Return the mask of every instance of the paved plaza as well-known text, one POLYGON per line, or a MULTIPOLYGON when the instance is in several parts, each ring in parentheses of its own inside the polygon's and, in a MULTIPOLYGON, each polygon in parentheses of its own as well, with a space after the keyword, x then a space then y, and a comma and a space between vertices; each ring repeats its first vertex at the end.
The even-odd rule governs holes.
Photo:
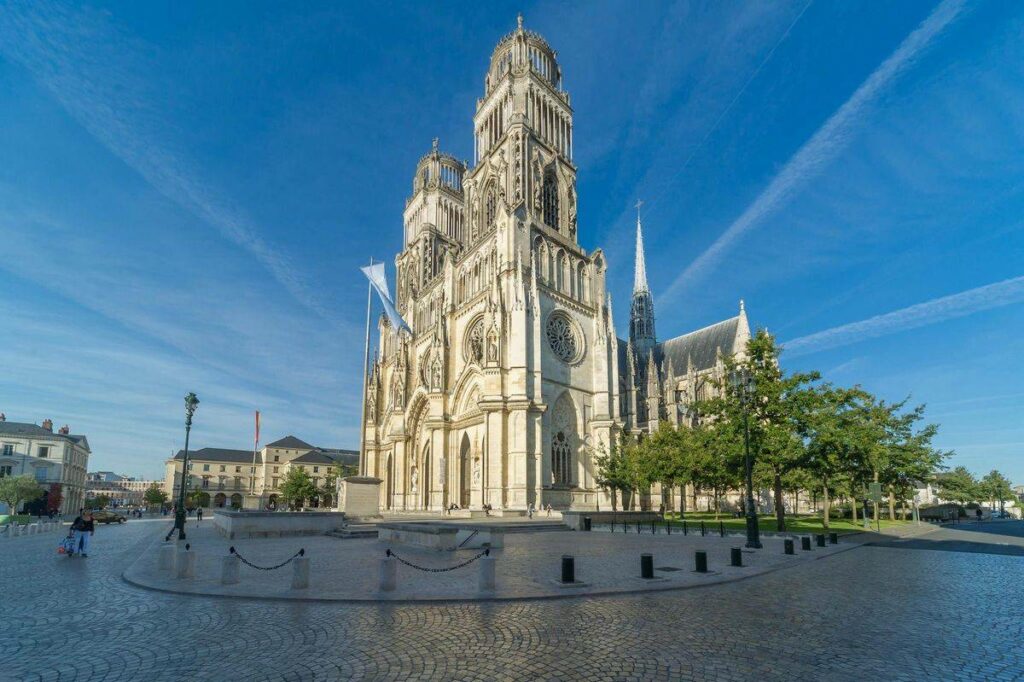
POLYGON ((423 604, 271 601, 171 594, 131 586, 120 577, 167 523, 139 521, 98 529, 90 558, 69 560, 56 555, 54 534, 11 539, 0 545, 0 575, 4 588, 0 609, 0 680, 304 680, 353 679, 528 680, 879 679, 1024 680, 1023 562, 1024 540, 1020 523, 980 524, 936 531, 916 539, 868 545, 745 580, 698 589, 563 599, 423 604))
MULTIPOLYGON (((704 537, 697 532, 665 534, 665 528, 641 524, 639 534, 630 526, 628 532, 572 532, 560 523, 535 522, 540 529, 561 528, 562 532, 506 533, 503 548, 492 550, 496 577, 495 590, 479 591, 479 562, 446 572, 420 571, 400 562, 397 566, 397 588, 388 592, 379 591, 379 563, 389 548, 405 561, 426 569, 443 569, 478 559, 481 549, 467 549, 445 552, 375 539, 341 539, 325 536, 227 540, 217 533, 212 523, 191 524, 187 538, 198 559, 195 579, 177 579, 171 570, 159 570, 159 548, 164 542, 163 532, 154 534, 152 544, 124 571, 127 581, 143 587, 196 594, 342 600, 402 600, 513 599, 673 589, 709 585, 748 577, 822 558, 855 547, 844 538, 841 544, 804 551, 796 538, 794 555, 785 555, 782 537, 764 537, 762 551, 742 551, 742 567, 730 566, 730 549, 743 547, 746 537, 710 532, 704 537), (226 586, 220 583, 222 561, 232 547, 249 561, 262 566, 278 565, 303 547, 310 562, 310 588, 291 590, 291 566, 271 572, 240 566, 240 583, 226 586), (562 554, 574 556, 577 584, 567 588, 559 583, 562 554), (640 578, 640 554, 652 553, 656 570, 654 581, 640 578), (707 552, 708 573, 694 572, 696 550, 707 552)), ((481 527, 502 525, 499 518, 476 524, 481 527)))

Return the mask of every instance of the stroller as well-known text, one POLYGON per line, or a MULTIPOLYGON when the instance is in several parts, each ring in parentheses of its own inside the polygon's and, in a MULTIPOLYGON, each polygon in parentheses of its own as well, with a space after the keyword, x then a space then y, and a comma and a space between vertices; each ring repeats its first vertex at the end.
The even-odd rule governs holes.
POLYGON ((77 544, 77 538, 75 537, 73 532, 70 532, 61 542, 57 550, 59 554, 66 554, 69 558, 73 557, 76 550, 78 549, 77 544))

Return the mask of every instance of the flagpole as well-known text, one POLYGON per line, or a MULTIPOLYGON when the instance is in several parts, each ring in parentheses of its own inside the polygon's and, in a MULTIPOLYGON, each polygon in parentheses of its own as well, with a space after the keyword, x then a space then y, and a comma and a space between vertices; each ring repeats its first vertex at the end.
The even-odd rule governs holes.
MULTIPOLYGON (((360 475, 367 475, 365 438, 367 393, 368 376, 368 360, 370 329, 370 319, 372 288, 372 283, 368 283, 364 353, 363 380, 362 391, 361 414, 360 443, 360 458, 359 462, 360 470, 360 475)), ((374 265, 372 257, 370 259, 370 266, 374 265)))

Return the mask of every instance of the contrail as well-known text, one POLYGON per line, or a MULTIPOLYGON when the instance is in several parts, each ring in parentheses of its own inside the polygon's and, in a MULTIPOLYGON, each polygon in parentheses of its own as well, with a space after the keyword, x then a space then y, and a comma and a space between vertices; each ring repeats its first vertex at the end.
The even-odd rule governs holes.
POLYGON ((770 213, 787 201, 801 184, 819 171, 843 148, 862 113, 885 87, 914 62, 915 58, 960 14, 964 6, 963 0, 946 0, 939 5, 861 85, 854 93, 814 134, 792 157, 766 188, 710 247, 696 259, 673 281, 661 298, 666 300, 679 293, 681 289, 710 273, 736 241, 770 213))
POLYGON ((1024 301, 1024 275, 911 306, 906 308, 797 338, 783 344, 787 357, 804 355, 861 341, 969 315, 981 311, 1024 301))
POLYGON ((0 53, 24 67, 90 134, 158 191, 216 229, 222 236, 250 253, 297 301, 328 320, 331 315, 297 273, 301 270, 261 236, 243 213, 214 192, 199 177, 184 154, 178 153, 166 141, 165 132, 173 126, 160 111, 160 101, 169 99, 167 94, 151 83, 145 68, 151 48, 116 30, 105 14, 85 9, 78 11, 65 6, 39 2, 6 5, 0 13, 0 53))

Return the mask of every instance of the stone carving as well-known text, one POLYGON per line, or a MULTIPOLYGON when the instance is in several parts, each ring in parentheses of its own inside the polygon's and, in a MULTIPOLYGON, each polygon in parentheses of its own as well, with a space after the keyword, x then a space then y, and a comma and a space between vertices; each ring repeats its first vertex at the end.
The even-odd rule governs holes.
POLYGON ((418 493, 418 485, 419 477, 417 468, 413 467, 411 471, 410 480, 410 488, 412 493, 418 493))

